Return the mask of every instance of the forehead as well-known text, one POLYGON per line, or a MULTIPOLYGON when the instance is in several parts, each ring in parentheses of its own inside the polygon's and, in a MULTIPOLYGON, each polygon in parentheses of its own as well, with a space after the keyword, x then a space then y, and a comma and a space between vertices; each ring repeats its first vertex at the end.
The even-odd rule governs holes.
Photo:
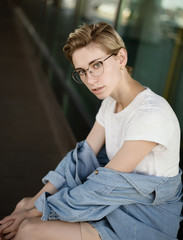
POLYGON ((94 60, 100 59, 106 56, 106 52, 103 50, 97 45, 93 43, 91 43, 85 47, 75 50, 72 56, 72 60, 75 68, 87 68, 89 63, 94 60))

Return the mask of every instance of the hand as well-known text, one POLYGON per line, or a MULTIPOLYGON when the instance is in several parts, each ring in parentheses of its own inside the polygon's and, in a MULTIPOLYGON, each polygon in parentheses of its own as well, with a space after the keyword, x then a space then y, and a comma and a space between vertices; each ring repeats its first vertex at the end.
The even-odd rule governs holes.
MULTIPOLYGON (((33 198, 28 197, 30 198, 25 198, 20 201, 16 206, 16 207, 10 216, 6 217, 0 221, 0 240, 4 240, 5 239, 4 234, 11 230, 12 229, 14 229, 14 232, 16 227, 16 232, 20 224, 23 220, 18 224, 18 221, 15 222, 16 217, 17 215, 15 214, 19 212, 23 212, 20 214, 18 214, 19 216, 24 214, 22 213, 27 209, 32 208, 33 205, 32 200, 33 198), (13 225, 13 226, 10 225, 14 224, 13 225)), ((7 239, 7 236, 6 237, 7 239)))
POLYGON ((18 229, 23 220, 28 216, 28 213, 26 211, 22 211, 22 212, 15 213, 11 215, 6 217, 2 220, 0 222, 1 226, 0 227, 0 240, 3 239, 11 239, 15 236, 18 229))
POLYGON ((0 233, 0 240, 4 240, 4 238, 0 233))
POLYGON ((33 208, 28 210, 24 210, 16 212, 14 211, 11 215, 6 217, 2 220, 1 219, 0 224, 2 224, 0 227, 0 240, 8 240, 14 238, 16 234, 20 225, 23 221, 24 220, 28 218, 37 217, 41 217, 42 215, 41 211, 40 213, 35 207, 33 208))
MULTIPOLYGON (((2 234, 0 232, 0 240, 5 240, 2 234)), ((0 226, 1 228, 1 224, 0 226)))
POLYGON ((10 221, 6 222, 4 225, 3 223, 3 228, 2 227, 2 226, 1 224, 0 229, 1 227, 2 229, 0 230, 0 240, 6 240, 5 237, 5 235, 4 237, 2 233, 1 235, 1 233, 3 230, 4 229, 8 228, 11 224, 12 226, 13 221, 10 221))

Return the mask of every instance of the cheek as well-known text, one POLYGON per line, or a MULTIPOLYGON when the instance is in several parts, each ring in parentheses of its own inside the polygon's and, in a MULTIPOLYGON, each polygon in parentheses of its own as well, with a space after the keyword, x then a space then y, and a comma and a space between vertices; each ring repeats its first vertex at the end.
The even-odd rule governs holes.
POLYGON ((118 78, 119 80, 121 75, 120 73, 120 70, 118 69, 116 69, 116 67, 111 66, 109 70, 109 67, 104 73, 102 78, 105 83, 108 84, 115 84, 113 83, 118 82, 118 78))

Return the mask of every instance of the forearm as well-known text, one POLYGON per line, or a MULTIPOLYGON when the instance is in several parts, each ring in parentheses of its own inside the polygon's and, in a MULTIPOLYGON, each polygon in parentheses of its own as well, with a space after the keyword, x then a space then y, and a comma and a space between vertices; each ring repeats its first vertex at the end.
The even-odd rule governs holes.
POLYGON ((45 192, 49 192, 47 193, 53 194, 57 192, 57 190, 54 186, 54 185, 49 182, 35 195, 35 196, 31 198, 29 204, 27 205, 28 209, 30 209, 34 208, 34 202, 45 192))
POLYGON ((15 213, 25 210, 29 210, 34 208, 35 206, 34 207, 34 202, 45 192, 50 192, 48 193, 53 194, 57 192, 57 190, 52 184, 48 182, 34 197, 24 198, 18 203, 15 209, 12 214, 15 213))
POLYGON ((36 207, 33 208, 26 211, 26 217, 28 218, 37 217, 41 217, 42 215, 42 213, 38 211, 36 207))

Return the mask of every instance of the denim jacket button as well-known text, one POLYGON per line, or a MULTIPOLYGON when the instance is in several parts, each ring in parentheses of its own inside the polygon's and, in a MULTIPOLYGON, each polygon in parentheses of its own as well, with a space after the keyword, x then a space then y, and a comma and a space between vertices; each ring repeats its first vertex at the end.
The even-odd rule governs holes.
POLYGON ((99 171, 97 170, 95 170, 95 175, 98 175, 99 173, 99 171))

